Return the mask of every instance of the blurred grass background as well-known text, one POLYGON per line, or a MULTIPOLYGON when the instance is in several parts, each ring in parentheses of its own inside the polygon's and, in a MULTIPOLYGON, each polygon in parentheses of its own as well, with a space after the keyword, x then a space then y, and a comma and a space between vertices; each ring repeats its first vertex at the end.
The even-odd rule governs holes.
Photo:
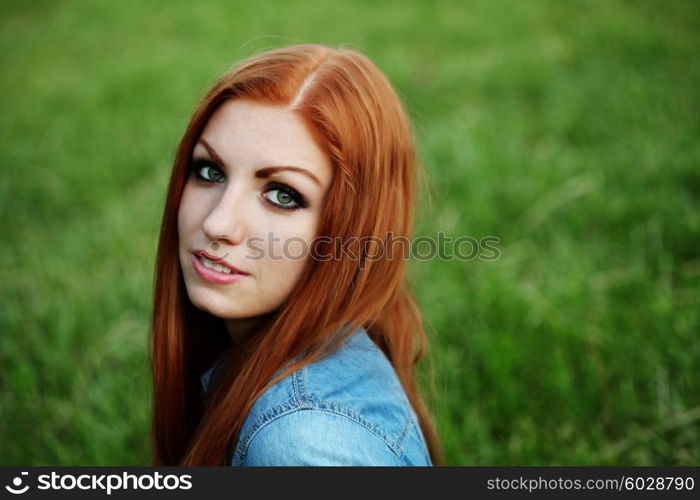
POLYGON ((126 0, 121 2, 37 1, 0 3, 1 104, 0 123, 0 367, 0 465, 147 465, 150 397, 147 339, 152 273, 162 204, 174 150, 198 97, 233 62, 264 49, 304 42, 343 44, 362 50, 386 72, 404 100, 416 128, 422 160, 432 179, 433 208, 421 211, 416 233, 500 237, 499 260, 411 262, 411 274, 432 340, 437 392, 432 402, 450 465, 697 465, 700 461, 700 325, 700 113, 700 5, 692 1, 372 2, 165 2, 126 0))

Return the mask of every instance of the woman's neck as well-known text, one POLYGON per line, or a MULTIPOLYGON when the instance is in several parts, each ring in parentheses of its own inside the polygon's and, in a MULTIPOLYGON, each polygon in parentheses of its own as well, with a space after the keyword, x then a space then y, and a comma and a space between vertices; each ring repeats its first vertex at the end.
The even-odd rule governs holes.
POLYGON ((264 328, 273 316, 273 312, 268 314, 250 318, 232 319, 225 319, 224 322, 226 329, 231 340, 232 345, 240 345, 248 339, 264 328))

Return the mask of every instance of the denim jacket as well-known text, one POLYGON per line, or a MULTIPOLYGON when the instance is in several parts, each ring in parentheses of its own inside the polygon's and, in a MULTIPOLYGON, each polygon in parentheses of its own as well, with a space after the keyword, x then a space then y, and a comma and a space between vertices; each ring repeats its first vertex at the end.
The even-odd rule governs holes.
MULTIPOLYGON (((253 405, 242 426, 238 442, 228 462, 233 466, 432 466, 426 445, 416 416, 389 360, 370 338, 362 327, 346 340, 344 344, 333 353, 290 374, 266 390, 253 405)), ((218 364, 216 363, 201 376, 203 390, 207 390, 211 377, 218 364)))

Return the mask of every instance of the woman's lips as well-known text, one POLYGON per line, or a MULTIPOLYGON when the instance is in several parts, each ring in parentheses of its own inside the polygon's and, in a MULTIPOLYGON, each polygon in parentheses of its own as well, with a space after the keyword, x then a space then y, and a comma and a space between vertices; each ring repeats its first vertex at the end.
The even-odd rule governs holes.
POLYGON ((221 272, 205 267, 198 256, 193 253, 191 258, 194 269, 200 277, 207 281, 218 284, 230 284, 235 283, 247 277, 247 274, 237 273, 227 273, 221 272))
POLYGON ((193 252, 195 255, 200 256, 212 262, 220 265, 233 271, 237 273, 244 274, 249 274, 237 268, 227 262, 222 258, 211 255, 204 250, 197 250, 193 252))

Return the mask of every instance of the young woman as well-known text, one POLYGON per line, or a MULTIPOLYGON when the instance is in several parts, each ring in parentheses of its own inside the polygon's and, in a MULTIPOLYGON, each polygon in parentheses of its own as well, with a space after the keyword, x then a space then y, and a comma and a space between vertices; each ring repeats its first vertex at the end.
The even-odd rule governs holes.
POLYGON ((407 242, 411 230, 417 165, 410 123, 391 84, 370 60, 355 50, 310 44, 272 50, 245 60, 224 74, 199 104, 180 143, 170 179, 157 253, 151 333, 151 357, 154 382, 153 465, 438 465, 443 461, 438 438, 414 378, 414 369, 426 346, 419 311, 405 276, 407 242))

